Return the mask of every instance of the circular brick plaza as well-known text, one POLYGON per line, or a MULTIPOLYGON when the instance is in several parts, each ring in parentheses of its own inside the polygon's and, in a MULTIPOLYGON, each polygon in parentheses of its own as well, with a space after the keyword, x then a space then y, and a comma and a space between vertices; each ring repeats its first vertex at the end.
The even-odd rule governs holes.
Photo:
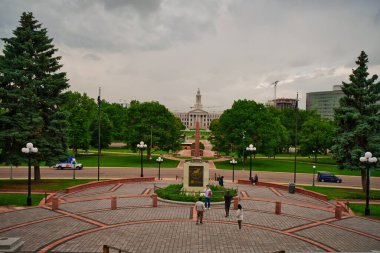
POLYGON ((213 205, 205 212, 203 225, 195 225, 196 215, 192 210, 193 204, 183 204, 158 200, 157 207, 153 206, 154 185, 162 187, 175 181, 130 182, 117 180, 105 185, 90 188, 79 187, 57 194, 53 201, 36 207, 10 212, 0 213, 0 237, 18 237, 25 241, 21 251, 54 252, 101 252, 105 244, 129 252, 273 252, 283 250, 287 252, 333 252, 337 251, 358 252, 380 250, 380 222, 354 216, 348 212, 344 212, 341 219, 336 218, 335 205, 323 200, 302 194, 290 194, 285 190, 280 188, 226 183, 227 187, 238 187, 240 199, 239 203, 243 206, 244 214, 243 228, 239 230, 234 215, 235 211, 231 210, 230 217, 225 218, 224 205, 213 205), (281 214, 275 214, 276 202, 281 202, 281 214))

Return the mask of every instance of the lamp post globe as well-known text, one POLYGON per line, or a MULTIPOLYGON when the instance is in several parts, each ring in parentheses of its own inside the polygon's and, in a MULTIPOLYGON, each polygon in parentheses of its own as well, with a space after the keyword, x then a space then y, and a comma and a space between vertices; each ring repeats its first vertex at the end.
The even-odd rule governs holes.
POLYGON ((158 179, 161 180, 160 173, 160 165, 164 160, 160 157, 159 156, 156 160, 156 161, 158 164, 159 167, 158 170, 159 168, 158 173, 158 179))
POLYGON ((148 146, 142 141, 141 140, 139 144, 137 144, 137 148, 140 150, 141 164, 141 175, 139 176, 143 177, 144 176, 143 173, 143 150, 148 146))
POLYGON ((232 180, 234 183, 234 168, 237 163, 237 162, 234 158, 229 162, 232 164, 233 168, 232 180))
POLYGON ((370 168, 371 166, 376 164, 377 160, 377 158, 372 156, 372 153, 370 152, 366 152, 364 156, 359 158, 359 161, 365 164, 366 168, 366 200, 365 211, 365 215, 368 216, 370 215, 369 199, 370 183, 370 168))
POLYGON ((252 181, 252 154, 255 154, 256 150, 256 147, 253 146, 253 144, 250 144, 246 149, 247 151, 250 155, 250 169, 249 180, 252 181))
POLYGON ((28 143, 27 142, 26 147, 22 148, 21 150, 23 153, 28 155, 28 190, 27 201, 27 205, 30 206, 32 205, 31 192, 31 155, 38 152, 38 150, 35 146, 34 148, 32 143, 28 143))

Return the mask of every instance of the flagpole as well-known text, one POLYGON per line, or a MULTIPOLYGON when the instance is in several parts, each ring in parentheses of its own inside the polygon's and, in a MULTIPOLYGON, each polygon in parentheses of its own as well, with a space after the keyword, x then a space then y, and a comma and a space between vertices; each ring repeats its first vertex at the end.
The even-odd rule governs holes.
POLYGON ((101 87, 99 87, 98 103, 98 172, 97 179, 99 182, 100 178, 100 150, 101 152, 100 145, 100 115, 101 99, 101 87))

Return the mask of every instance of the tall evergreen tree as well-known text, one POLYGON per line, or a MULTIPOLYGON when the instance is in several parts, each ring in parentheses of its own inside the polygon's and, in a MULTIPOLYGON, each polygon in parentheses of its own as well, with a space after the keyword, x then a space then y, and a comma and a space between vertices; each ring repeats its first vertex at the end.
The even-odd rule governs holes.
POLYGON ((1 106, 5 111, 0 118, 0 130, 1 160, 18 166, 26 158, 22 156, 20 149, 28 142, 32 142, 39 150, 38 154, 32 159, 35 167, 35 180, 40 180, 39 162, 44 161, 48 164, 52 164, 66 155, 66 142, 64 133, 66 118, 60 107, 64 100, 62 92, 69 87, 65 72, 58 72, 62 65, 58 64, 61 57, 53 56, 57 50, 52 43, 52 39, 48 37, 46 29, 34 18, 32 13, 23 13, 20 20, 20 26, 13 31, 13 37, 2 39, 4 43, 3 54, 0 58, 0 96, 1 106))
POLYGON ((369 76, 367 64, 368 62, 368 57, 364 51, 362 51, 356 62, 358 66, 349 77, 350 83, 343 82, 342 92, 346 95, 340 99, 340 105, 335 111, 335 119, 337 126, 337 131, 335 140, 335 144, 332 149, 336 157, 339 168, 344 169, 361 170, 362 182, 363 190, 365 186, 366 178, 365 168, 360 165, 359 159, 366 151, 370 151, 376 156, 380 156, 380 82, 376 82, 378 76, 374 75, 370 78, 366 78, 369 76))

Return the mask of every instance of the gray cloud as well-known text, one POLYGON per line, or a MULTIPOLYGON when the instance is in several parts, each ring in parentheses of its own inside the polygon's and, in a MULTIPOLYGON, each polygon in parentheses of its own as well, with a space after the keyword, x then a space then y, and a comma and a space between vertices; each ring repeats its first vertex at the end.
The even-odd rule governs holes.
POLYGON ((347 79, 361 50, 365 50, 369 57, 369 71, 374 74, 380 70, 380 34, 378 29, 380 20, 380 2, 373 0, 355 1, 351 0, 323 1, 270 0, 266 1, 250 0, 197 0, 191 1, 169 0, 134 0, 124 1, 88 0, 76 1, 58 0, 54 1, 42 0, 27 1, 23 0, 2 0, 0 4, 0 37, 10 37, 17 24, 22 11, 32 11, 37 19, 45 26, 59 49, 58 54, 63 56, 62 62, 74 89, 96 97, 97 87, 102 86, 104 97, 111 101, 138 99, 144 101, 157 100, 172 109, 183 110, 194 104, 194 98, 197 88, 201 89, 205 105, 227 108, 237 99, 245 98, 265 102, 273 97, 273 88, 270 84, 276 80, 281 81, 277 91, 278 97, 295 97, 298 90, 303 104, 306 92, 327 90, 347 79))

